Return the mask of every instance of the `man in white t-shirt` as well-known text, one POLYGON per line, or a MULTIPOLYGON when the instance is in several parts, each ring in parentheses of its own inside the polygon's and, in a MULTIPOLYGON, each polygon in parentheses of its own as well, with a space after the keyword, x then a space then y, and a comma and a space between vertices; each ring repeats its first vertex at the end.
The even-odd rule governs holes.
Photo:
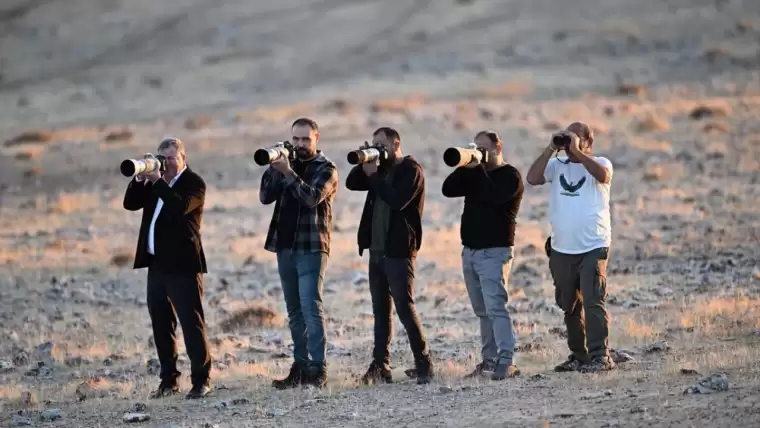
POLYGON ((564 312, 568 344, 571 354, 567 360, 555 367, 555 371, 599 372, 614 369, 615 365, 610 356, 608 342, 610 318, 606 306, 606 274, 611 236, 611 226, 609 204, 613 166, 607 158, 591 155, 594 138, 592 130, 585 123, 575 122, 562 131, 552 136, 552 141, 531 166, 526 176, 527 182, 535 186, 550 183, 549 219, 552 227, 552 233, 546 244, 551 274, 554 281, 556 302, 564 312), (559 150, 565 150, 568 159, 551 158, 559 150))

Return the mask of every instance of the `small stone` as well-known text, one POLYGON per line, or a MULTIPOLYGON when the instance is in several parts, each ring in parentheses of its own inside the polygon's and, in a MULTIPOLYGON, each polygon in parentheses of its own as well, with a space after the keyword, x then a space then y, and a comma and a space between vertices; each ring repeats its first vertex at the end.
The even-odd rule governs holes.
POLYGON ((150 418, 149 414, 143 413, 127 413, 122 418, 123 422, 131 423, 148 421, 150 418))
POLYGON ((269 409, 268 411, 267 409, 266 415, 270 417, 284 416, 286 412, 284 410, 278 409, 269 409))
POLYGON ((621 350, 617 350, 613 349, 610 351, 610 355, 612 359, 615 363, 620 363, 634 361, 634 358, 629 354, 621 350))
POLYGON ((12 417, 11 422, 12 426, 31 426, 33 425, 33 421, 28 417, 14 414, 12 417))
POLYGON ((669 351, 670 347, 667 341, 661 340, 663 341, 658 341, 644 347, 644 352, 649 353, 660 352, 664 352, 669 351))
POLYGON ((699 374, 697 370, 685 368, 681 368, 680 373, 683 375, 697 375, 699 374))
POLYGON ((684 390, 683 394, 709 394, 717 392, 726 391, 729 389, 729 383, 727 375, 724 373, 716 373, 702 379, 695 385, 684 390))
POLYGON ((61 418, 61 410, 59 409, 45 409, 40 415, 40 419, 43 421, 53 421, 61 418))
POLYGON ((3 373, 8 372, 14 370, 15 366, 11 362, 3 360, 0 360, 0 373, 3 373))
POLYGON ((623 308, 628 309, 636 308, 637 307, 641 305, 637 302, 633 300, 627 300, 629 301, 625 301, 622 305, 623 308))
POLYGON ((448 386, 442 386, 438 388, 441 393, 449 393, 454 391, 452 387, 448 386))
POLYGON ((251 402, 246 398, 237 398, 232 400, 232 404, 235 405, 243 405, 248 404, 251 402))
POLYGON ((535 373, 528 378, 535 381, 547 379, 547 376, 541 373, 535 373))

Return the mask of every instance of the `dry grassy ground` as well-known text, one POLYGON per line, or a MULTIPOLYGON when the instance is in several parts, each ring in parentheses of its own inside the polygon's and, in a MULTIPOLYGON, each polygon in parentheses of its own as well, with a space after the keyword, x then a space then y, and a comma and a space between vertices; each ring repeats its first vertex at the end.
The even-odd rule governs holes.
MULTIPOLYGON (((0 155, 0 417, 5 423, 68 427, 117 427, 129 409, 148 413, 151 419, 136 425, 157 427, 336 426, 752 427, 760 422, 760 171, 760 3, 748 1, 452 1, 361 1, 201 2, 15 0, 0 5, 0 155), (325 285, 331 379, 326 390, 272 391, 268 382, 288 371, 290 342, 274 257, 262 248, 272 208, 259 205, 257 192, 262 169, 251 162, 254 149, 287 137, 289 123, 299 115, 313 116, 322 126, 322 150, 338 163, 342 183, 349 169, 344 154, 368 138, 375 127, 388 124, 401 130, 404 150, 420 159, 426 172, 425 240, 418 261, 417 304, 440 373, 435 383, 362 387, 352 379, 369 364, 372 321, 366 279, 367 259, 358 257, 355 241, 363 194, 338 190, 333 248, 325 285), (568 353, 542 247, 547 232, 547 189, 528 187, 520 215, 510 297, 520 345, 517 361, 524 376, 506 382, 466 381, 461 378, 478 360, 479 337, 460 274, 458 222, 462 201, 443 199, 439 189, 448 170, 440 159, 445 146, 467 143, 478 129, 494 128, 505 138, 505 157, 524 173, 553 130, 575 120, 586 120, 597 129, 597 152, 612 159, 614 243, 609 272, 612 346, 634 356, 614 372, 602 375, 554 374, 550 369, 568 353), (150 401, 146 395, 158 383, 149 360, 155 358, 145 304, 145 272, 130 269, 140 216, 120 208, 126 181, 117 174, 119 160, 151 151, 165 134, 186 140, 190 164, 209 184, 202 234, 211 272, 206 279, 207 322, 214 360, 214 395, 194 403, 178 398, 150 401), (708 394, 683 394, 703 377, 725 373, 729 389, 708 394), (41 421, 59 409, 56 421, 41 421)), ((413 363, 402 328, 395 319, 394 364, 401 369, 413 363)))

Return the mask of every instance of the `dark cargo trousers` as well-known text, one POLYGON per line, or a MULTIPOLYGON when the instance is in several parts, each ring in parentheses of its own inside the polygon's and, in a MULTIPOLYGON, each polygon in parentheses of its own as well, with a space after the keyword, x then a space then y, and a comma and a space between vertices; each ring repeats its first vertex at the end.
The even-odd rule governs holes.
POLYGON ((607 291, 606 282, 609 247, 601 247, 582 254, 566 254, 551 250, 549 264, 555 287, 555 297, 557 305, 563 310, 565 323, 567 328, 567 340, 569 348, 575 358, 582 361, 600 357, 609 357, 608 341, 610 318, 606 307, 607 291))

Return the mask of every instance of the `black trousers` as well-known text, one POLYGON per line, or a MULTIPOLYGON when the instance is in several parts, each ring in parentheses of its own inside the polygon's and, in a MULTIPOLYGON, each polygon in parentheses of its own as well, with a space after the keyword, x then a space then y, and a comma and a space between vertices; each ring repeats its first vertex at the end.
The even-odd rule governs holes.
POLYGON ((381 254, 370 252, 369 271, 369 284, 372 301, 374 320, 374 342, 373 359, 379 363, 390 364, 390 348, 392 333, 391 304, 395 303, 396 312, 407 333, 413 355, 417 363, 426 361, 429 357, 429 350, 414 303, 415 258, 386 258, 381 254))
POLYGON ((187 353, 191 363, 191 377, 193 385, 207 384, 210 375, 211 361, 205 327, 205 318, 202 304, 203 284, 202 274, 181 274, 165 272, 150 266, 147 278, 147 304, 152 324, 154 341, 161 366, 160 376, 163 383, 176 384, 180 374, 177 368, 176 328, 178 319, 181 324, 187 353))

